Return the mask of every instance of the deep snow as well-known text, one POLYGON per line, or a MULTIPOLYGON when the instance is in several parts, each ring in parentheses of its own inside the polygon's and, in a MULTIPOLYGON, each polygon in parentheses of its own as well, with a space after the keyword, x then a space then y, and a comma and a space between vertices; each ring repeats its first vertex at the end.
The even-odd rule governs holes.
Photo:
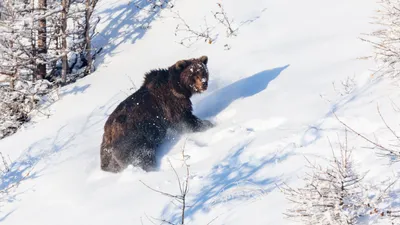
MULTIPOLYGON (((356 59, 371 54, 371 47, 357 38, 375 28, 369 23, 377 6, 374 0, 334 1, 305 0, 301 1, 275 0, 223 1, 226 12, 237 21, 255 20, 240 27, 237 37, 226 38, 223 27, 215 28, 215 34, 219 34, 214 44, 208 44, 200 41, 188 49, 176 43, 180 39, 173 34, 178 22, 167 9, 158 14, 135 8, 133 2, 126 0, 100 0, 97 13, 102 19, 95 42, 97 46, 104 46, 103 55, 97 59, 98 70, 94 73, 60 90, 60 100, 43 110, 51 113, 50 119, 38 114, 24 129, 0 142, 0 150, 14 161, 12 172, 5 177, 0 190, 15 183, 29 172, 27 179, 5 196, 0 208, 0 222, 5 225, 90 224, 142 224, 150 224, 145 215, 176 222, 180 214, 168 198, 146 188, 140 180, 152 187, 166 192, 179 193, 174 172, 169 166, 168 158, 181 176, 186 171, 181 166, 181 149, 184 144, 191 173, 187 221, 191 224, 206 224, 215 219, 212 224, 292 224, 282 216, 288 203, 275 185, 285 181, 292 185, 301 185, 299 177, 306 171, 304 155, 318 161, 321 156, 330 156, 331 152, 327 138, 335 139, 337 134, 343 135, 342 127, 332 115, 332 111, 356 129, 367 135, 381 134, 382 141, 388 137, 376 111, 377 102, 389 122, 395 124, 398 114, 393 110, 391 101, 400 100, 397 87, 393 81, 376 79, 370 70, 375 68, 373 61, 356 59), (203 133, 186 134, 165 143, 159 153, 159 171, 146 173, 131 168, 117 175, 99 171, 99 148, 105 120, 120 101, 133 91, 132 87, 141 85, 144 73, 151 69, 168 66, 183 58, 198 57, 202 55, 209 56, 210 86, 204 94, 193 97, 195 114, 212 120, 218 126, 203 133), (355 75, 355 86, 351 93, 341 96, 341 81, 355 75), (231 50, 224 50, 224 44, 230 44, 231 50), (331 83, 336 82, 336 91, 331 83), (141 29, 149 25, 150 29, 141 29)), ((361 148, 367 144, 355 136, 350 136, 350 145, 357 147, 354 153, 360 171, 371 170, 366 179, 375 180, 398 173, 399 165, 385 165, 386 159, 377 158, 372 150, 361 148)), ((203 17, 207 15, 207 21, 212 24, 211 10, 218 10, 215 0, 176 0, 173 9, 195 27, 204 22, 203 17)), ((146 8, 146 0, 135 0, 146 8)))

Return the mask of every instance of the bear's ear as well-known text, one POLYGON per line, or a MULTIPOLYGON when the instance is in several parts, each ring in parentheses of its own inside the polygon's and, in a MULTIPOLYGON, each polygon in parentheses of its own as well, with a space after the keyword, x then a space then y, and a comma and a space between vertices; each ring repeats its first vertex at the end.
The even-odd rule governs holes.
POLYGON ((200 61, 206 65, 207 65, 208 61, 208 57, 206 56, 201 56, 199 59, 200 61))
POLYGON ((181 60, 177 62, 176 62, 175 66, 176 70, 181 71, 185 69, 188 65, 188 62, 185 60, 181 60))

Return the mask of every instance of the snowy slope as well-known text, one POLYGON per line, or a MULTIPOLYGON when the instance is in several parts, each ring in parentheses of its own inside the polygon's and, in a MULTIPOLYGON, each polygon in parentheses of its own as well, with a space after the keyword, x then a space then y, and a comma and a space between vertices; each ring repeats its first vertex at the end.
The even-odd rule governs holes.
MULTIPOLYGON (((296 185, 300 184, 298 176, 306 171, 303 154, 317 161, 319 156, 332 154, 326 136, 335 138, 342 128, 330 112, 334 109, 341 118, 368 135, 379 131, 384 127, 376 113, 377 101, 391 121, 397 121, 389 99, 400 99, 394 91, 397 87, 387 81, 378 82, 370 75, 374 65, 372 61, 356 59, 371 54, 371 46, 358 40, 359 34, 373 31, 370 21, 376 7, 375 0, 331 1, 307 0, 300 1, 272 0, 224 1, 225 11, 238 22, 256 19, 241 27, 237 37, 226 38, 223 28, 215 28, 219 35, 215 43, 209 44, 200 41, 189 49, 175 43, 180 39, 173 35, 177 22, 167 9, 156 15, 145 10, 138 11, 129 0, 100 0, 97 14, 102 18, 96 43, 104 47, 103 55, 97 60, 99 67, 95 73, 61 90, 61 99, 45 110, 53 114, 49 119, 39 116, 23 130, 0 142, 0 150, 14 160, 11 174, 6 177, 8 184, 13 184, 28 173, 27 179, 8 195, 0 207, 0 222, 5 225, 136 224, 150 224, 145 215, 177 222, 180 213, 170 199, 146 188, 140 180, 152 187, 166 192, 179 193, 175 175, 168 163, 169 158, 178 172, 183 175, 185 171, 181 166, 181 150, 186 138, 185 153, 190 156, 190 190, 187 217, 189 224, 207 224, 214 219, 213 224, 293 224, 282 216, 288 202, 275 186, 283 181, 296 185), (203 133, 181 135, 160 148, 160 171, 147 173, 129 168, 121 174, 109 174, 99 170, 99 148, 105 120, 119 102, 132 92, 133 83, 139 87, 146 71, 160 67, 166 67, 183 58, 198 57, 202 55, 209 56, 210 88, 206 93, 193 97, 195 113, 202 118, 208 118, 217 123, 216 127, 203 133), (352 76, 356 77, 355 89, 350 94, 342 96, 331 85, 352 76), (225 43, 231 45, 231 50, 224 50, 225 43), (141 27, 148 24, 152 27, 144 31, 141 27)), ((216 10, 216 2, 209 0, 176 0, 174 10, 179 10, 181 16, 196 27, 211 10, 216 10)), ((399 170, 398 166, 388 166, 370 150, 358 149, 354 153, 361 170, 371 169, 368 179, 381 179, 380 174, 399 170)), ((357 137, 350 137, 351 144, 358 147, 366 144, 357 137)))

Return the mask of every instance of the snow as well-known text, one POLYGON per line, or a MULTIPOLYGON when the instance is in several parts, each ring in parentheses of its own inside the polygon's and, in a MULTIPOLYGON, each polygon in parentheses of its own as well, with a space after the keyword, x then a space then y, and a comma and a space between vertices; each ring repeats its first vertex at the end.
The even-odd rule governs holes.
MULTIPOLYGON (((327 137, 333 142, 344 132, 332 112, 359 132, 374 138, 373 134, 378 134, 380 142, 393 141, 376 111, 377 103, 388 122, 395 125, 399 114, 393 108, 393 102, 400 102, 396 81, 377 79, 370 71, 376 67, 372 60, 356 60, 360 57, 371 55, 372 47, 358 39, 359 35, 375 30, 370 21, 377 7, 375 0, 331 1, 305 0, 301 1, 271 0, 228 1, 223 3, 226 12, 238 23, 249 20, 255 20, 240 27, 236 37, 226 37, 224 28, 215 24, 218 38, 211 45, 200 40, 189 49, 177 44, 180 37, 175 37, 174 30, 178 22, 167 9, 158 14, 147 10, 139 10, 128 0, 100 0, 97 13, 102 19, 98 26, 100 34, 96 36, 95 45, 105 47, 96 61, 98 68, 95 73, 61 89, 59 101, 42 109, 51 114, 49 118, 38 115, 19 132, 0 141, 0 151, 13 160, 12 171, 0 184, 1 188, 17 183, 20 178, 26 176, 19 186, 0 198, 0 222, 5 225, 90 224, 143 224, 151 224, 145 215, 177 222, 180 214, 178 209, 169 198, 148 189, 140 181, 157 190, 170 193, 179 193, 174 170, 169 166, 168 159, 180 175, 186 174, 181 161, 183 145, 190 167, 187 224, 231 224, 296 224, 283 217, 289 203, 276 186, 284 182, 296 186, 303 185, 300 178, 307 170, 305 156, 314 162, 332 154, 327 137), (115 107, 131 93, 134 86, 140 87, 145 71, 169 66, 181 59, 208 55, 209 87, 207 91, 192 98, 196 116, 212 120, 217 126, 203 133, 175 135, 158 150, 159 170, 147 173, 135 168, 129 168, 119 175, 100 171, 99 151, 105 120, 115 107), (353 75, 356 84, 347 95, 340 83, 353 75), (231 50, 224 50, 227 44, 231 50)), ((373 150, 364 147, 369 145, 357 136, 349 135, 349 146, 354 146, 353 156, 360 171, 370 171, 365 179, 372 181, 383 180, 386 176, 399 175, 399 164, 387 165, 388 159, 377 157, 373 150)), ((189 24, 202 25, 205 14, 209 24, 213 26, 211 10, 218 10, 215 0, 190 1, 176 0, 173 7, 189 24)), ((137 1, 141 6, 149 9, 148 1, 137 1)))

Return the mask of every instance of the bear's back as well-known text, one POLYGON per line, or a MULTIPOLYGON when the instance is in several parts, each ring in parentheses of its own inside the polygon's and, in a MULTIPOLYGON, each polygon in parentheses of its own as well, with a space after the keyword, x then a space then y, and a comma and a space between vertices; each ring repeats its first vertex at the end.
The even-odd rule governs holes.
POLYGON ((154 97, 146 87, 142 87, 134 93, 128 97, 117 106, 114 111, 110 116, 110 118, 114 117, 115 118, 122 115, 126 118, 124 122, 128 122, 133 123, 138 122, 144 119, 148 119, 149 118, 160 114, 160 107, 158 107, 158 103, 154 97))

